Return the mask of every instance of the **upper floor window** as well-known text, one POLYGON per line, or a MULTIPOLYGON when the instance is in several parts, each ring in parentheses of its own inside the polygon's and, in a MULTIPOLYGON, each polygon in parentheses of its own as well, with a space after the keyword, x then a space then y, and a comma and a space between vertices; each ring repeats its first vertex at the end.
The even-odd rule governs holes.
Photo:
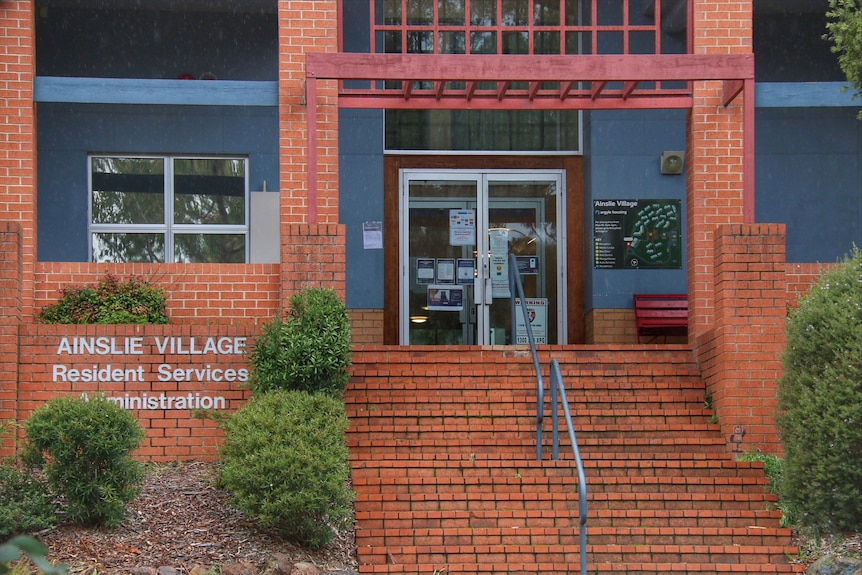
POLYGON ((89 231, 91 262, 168 262, 199 263, 203 262, 242 263, 248 260, 248 171, 246 158, 150 156, 90 156, 90 220, 89 231))
POLYGON ((685 53, 686 0, 371 0, 373 7, 372 52, 456 54, 637 54, 685 53))

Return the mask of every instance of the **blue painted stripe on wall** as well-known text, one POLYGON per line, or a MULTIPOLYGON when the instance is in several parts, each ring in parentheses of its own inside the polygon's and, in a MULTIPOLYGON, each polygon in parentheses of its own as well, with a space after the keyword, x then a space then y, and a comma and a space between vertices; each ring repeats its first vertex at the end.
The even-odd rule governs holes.
MULTIPOLYGON (((218 81, 108 78, 55 77, 40 76, 34 80, 34 100, 40 102, 127 104, 258 106, 278 106, 277 81, 218 81)), ((859 99, 854 101, 852 89, 843 90, 847 85, 841 82, 819 83, 755 83, 755 107, 769 108, 784 107, 856 107, 862 105, 859 99)))
POLYGON ((34 79, 34 101, 40 102, 123 104, 190 105, 255 106, 275 107, 278 103, 277 82, 271 81, 176 80, 148 79, 57 77, 39 76, 34 79))
POLYGON ((854 101, 853 92, 845 82, 829 82, 815 83, 755 83, 755 106, 761 108, 812 107, 857 107, 862 106, 862 101, 858 98, 854 101))

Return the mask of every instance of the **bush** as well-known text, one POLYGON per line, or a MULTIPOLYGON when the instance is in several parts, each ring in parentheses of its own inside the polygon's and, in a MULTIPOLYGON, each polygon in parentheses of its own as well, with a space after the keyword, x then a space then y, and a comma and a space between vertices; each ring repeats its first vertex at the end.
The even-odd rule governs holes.
POLYGON ((784 373, 779 382, 779 409, 778 424, 781 432, 785 458, 785 478, 781 494, 802 511, 802 522, 830 531, 862 530, 862 500, 859 496, 859 487, 862 483, 862 335, 862 252, 855 247, 853 252, 829 272, 825 273, 788 319, 786 350, 783 357, 784 373))
POLYGON ((738 461, 749 462, 761 462, 764 466, 764 472, 769 481, 769 489, 772 494, 779 496, 777 507, 782 513, 780 524, 783 527, 791 527, 795 525, 798 519, 798 512, 797 508, 782 497, 782 493, 784 488, 784 460, 776 455, 763 453, 756 451, 748 451, 738 457, 738 461))
POLYGON ((348 424, 342 403, 338 400, 321 394, 277 390, 253 396, 249 403, 227 419, 223 425, 225 433, 219 477, 219 486, 230 492, 233 503, 242 511, 257 518, 262 526, 273 529, 297 544, 319 549, 333 538, 333 530, 343 529, 352 517, 353 494, 348 488, 349 471, 344 433, 348 424))
POLYGON ((57 304, 43 308, 38 317, 39 323, 64 324, 167 324, 165 293, 163 289, 155 287, 141 278, 131 277, 127 282, 122 282, 109 273, 96 287, 68 287, 63 290, 63 294, 57 304))
POLYGON ((55 525, 57 521, 53 499, 47 487, 33 476, 10 462, 0 463, 0 538, 6 538, 19 534, 41 530, 55 525))
POLYGON ((47 560, 48 548, 31 537, 20 535, 0 545, 0 575, 21 573, 28 574, 32 571, 18 559, 24 554, 44 575, 62 575, 69 569, 65 566, 52 564, 47 560), (14 567, 10 564, 17 561, 14 567))
POLYGON ((144 437, 143 431, 131 414, 100 395, 92 399, 65 397, 56 398, 37 408, 25 423, 26 444, 23 453, 24 460, 31 465, 41 465, 52 488, 66 498, 68 515, 73 521, 89 525, 117 526, 125 516, 126 503, 136 496, 143 480, 143 466, 131 457, 131 451, 137 447, 144 437))
POLYGON ((290 298, 288 312, 284 321, 276 317, 271 323, 264 325, 251 350, 249 362, 251 376, 250 380, 255 393, 277 389, 298 390, 335 396, 344 392, 348 379, 347 367, 350 361, 350 330, 345 307, 332 290, 317 288, 311 288, 300 292, 290 298))

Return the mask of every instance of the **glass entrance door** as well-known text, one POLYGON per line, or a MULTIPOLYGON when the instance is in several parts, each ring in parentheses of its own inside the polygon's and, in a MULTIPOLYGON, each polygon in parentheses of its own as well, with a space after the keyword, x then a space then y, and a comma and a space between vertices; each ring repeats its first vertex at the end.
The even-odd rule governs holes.
POLYGON ((473 172, 403 170, 401 174, 401 217, 400 340, 401 345, 484 345, 522 343, 525 319, 519 312, 514 326, 511 317, 511 296, 508 283, 509 254, 515 254, 523 278, 528 307, 528 318, 539 343, 565 343, 564 266, 561 213, 562 215, 562 172, 502 171, 473 172))

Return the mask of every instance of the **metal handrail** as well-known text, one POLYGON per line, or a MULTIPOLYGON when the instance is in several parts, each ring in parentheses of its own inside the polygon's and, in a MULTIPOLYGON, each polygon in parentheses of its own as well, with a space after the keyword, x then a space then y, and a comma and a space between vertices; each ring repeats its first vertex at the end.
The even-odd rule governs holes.
POLYGON ((580 561, 582 575, 586 575, 586 534, 587 512, 587 489, 583 463, 581 458, 565 390, 564 384, 559 365, 557 359, 551 359, 551 379, 550 388, 553 435, 552 459, 557 461, 559 453, 558 412, 559 403, 562 403, 563 410, 576 464, 578 476, 579 517, 580 561))
POLYGON ((523 285, 520 272, 517 263, 517 257, 510 253, 508 270, 511 307, 511 333, 512 343, 517 343, 516 300, 514 290, 520 299, 520 305, 525 321, 527 336, 537 382, 537 409, 536 426, 537 443, 536 460, 542 460, 542 428, 544 416, 544 385, 534 337, 530 321, 528 321, 528 317, 523 285))
MULTIPOLYGON (((585 474, 566 395, 565 388, 558 361, 552 358, 550 392, 552 420, 552 460, 559 460, 559 438, 558 415, 560 402, 562 406, 578 473, 580 567, 581 575, 587 575, 586 547, 587 493, 585 474)), ((509 254, 509 282, 511 305, 511 331, 513 343, 517 343, 516 299, 515 294, 517 292, 523 317, 537 382, 537 414, 536 418, 537 430, 536 460, 542 461, 542 440, 544 413, 544 385, 533 332, 528 317, 523 285, 515 254, 509 254)))

